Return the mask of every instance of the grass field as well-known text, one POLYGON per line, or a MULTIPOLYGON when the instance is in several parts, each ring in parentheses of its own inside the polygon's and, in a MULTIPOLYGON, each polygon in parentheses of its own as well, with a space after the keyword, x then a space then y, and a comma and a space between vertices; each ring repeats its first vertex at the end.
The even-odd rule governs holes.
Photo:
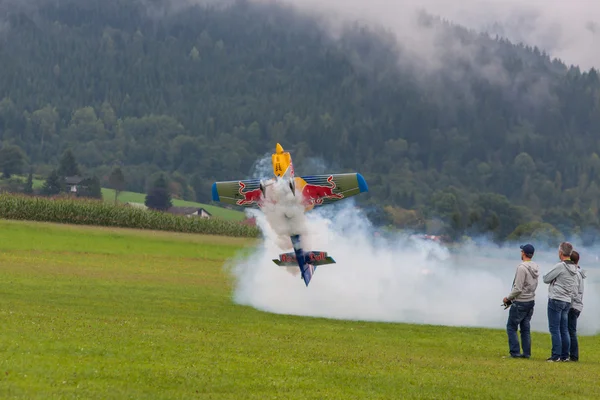
POLYGON ((253 240, 155 232, 0 221, 0 398, 48 399, 53 398, 119 399, 127 398, 180 399, 264 399, 268 398, 331 399, 385 398, 398 399, 547 399, 600 399, 600 343, 597 337, 581 337, 582 360, 578 363, 545 363, 550 346, 549 334, 533 334, 534 356, 529 360, 506 359, 506 334, 501 330, 468 329, 398 324, 343 321, 269 314, 231 303, 232 282, 221 267, 226 259, 253 245, 253 240))

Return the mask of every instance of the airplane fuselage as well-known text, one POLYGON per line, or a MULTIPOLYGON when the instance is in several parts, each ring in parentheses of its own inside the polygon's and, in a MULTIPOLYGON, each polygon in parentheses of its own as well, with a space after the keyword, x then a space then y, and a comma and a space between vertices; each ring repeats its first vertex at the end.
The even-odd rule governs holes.
POLYGON ((367 185, 363 177, 357 173, 333 174, 324 174, 296 176, 290 153, 285 151, 278 142, 272 157, 273 177, 264 179, 252 179, 218 182, 214 183, 212 189, 213 200, 245 207, 257 207, 261 209, 274 234, 274 238, 279 247, 286 250, 293 249, 293 252, 282 253, 279 260, 273 260, 277 264, 283 266, 298 265, 303 281, 308 285, 317 266, 336 262, 324 252, 304 249, 313 246, 310 242, 310 231, 305 213, 315 207, 331 203, 367 191, 367 185))
POLYGON ((285 151, 281 145, 277 142, 275 151, 272 155, 272 163, 274 178, 267 180, 261 182, 261 188, 264 198, 268 199, 266 188, 276 183, 284 182, 294 196, 300 196, 299 200, 304 206, 304 210, 308 211, 314 208, 314 201, 310 200, 313 197, 311 189, 315 188, 311 186, 307 186, 307 182, 300 177, 296 177, 292 160, 290 153, 285 151))

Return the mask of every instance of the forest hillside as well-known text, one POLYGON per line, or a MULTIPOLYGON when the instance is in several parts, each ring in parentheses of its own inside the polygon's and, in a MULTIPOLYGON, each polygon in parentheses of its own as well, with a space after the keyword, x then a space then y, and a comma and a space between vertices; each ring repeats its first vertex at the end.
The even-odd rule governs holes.
POLYGON ((591 243, 599 225, 600 169, 600 83, 596 70, 583 71, 552 59, 538 49, 479 34, 423 14, 421 28, 444 32, 445 39, 469 49, 469 53, 454 53, 441 43, 436 57, 442 67, 431 71, 423 67, 386 31, 349 23, 334 36, 320 20, 281 5, 236 1, 224 6, 170 6, 170 1, 111 0, 12 2, 0 1, 0 135, 5 165, 18 147, 26 158, 19 171, 49 175, 66 149, 71 149, 84 173, 98 176, 104 186, 115 165, 122 167, 128 191, 145 192, 160 171, 166 173, 181 198, 209 202, 212 181, 250 177, 258 159, 273 151, 276 141, 292 152, 298 174, 358 171, 368 180, 370 192, 357 199, 375 223, 457 236, 464 234, 491 233, 498 241, 542 231, 554 235, 580 233, 591 243))

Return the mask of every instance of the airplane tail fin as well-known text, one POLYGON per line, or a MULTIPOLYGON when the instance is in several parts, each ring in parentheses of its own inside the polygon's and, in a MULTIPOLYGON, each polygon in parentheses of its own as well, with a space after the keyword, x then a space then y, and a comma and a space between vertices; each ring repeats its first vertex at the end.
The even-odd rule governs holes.
POLYGON ((316 269, 316 267, 310 264, 304 264, 301 268, 301 274, 302 278, 304 281, 306 286, 308 286, 316 269))
POLYGON ((302 278, 307 286, 312 278, 317 267, 317 266, 336 263, 332 257, 328 256, 326 252, 318 251, 310 251, 305 253, 301 247, 299 234, 291 237, 294 248, 294 252, 285 253, 279 255, 279 259, 273 259, 273 262, 279 266, 285 267, 298 266, 300 270, 302 278))

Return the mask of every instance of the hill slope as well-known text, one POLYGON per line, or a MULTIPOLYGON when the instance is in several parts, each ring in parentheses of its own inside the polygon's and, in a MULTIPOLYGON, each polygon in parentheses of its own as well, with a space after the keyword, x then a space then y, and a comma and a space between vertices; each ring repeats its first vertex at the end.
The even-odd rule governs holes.
POLYGON ((520 223, 535 220, 547 221, 566 233, 597 229, 600 189, 600 144, 593 134, 600 129, 600 84, 596 71, 580 72, 529 48, 475 34, 434 19, 422 18, 422 30, 439 30, 447 42, 435 48, 444 68, 423 75, 423 67, 410 61, 410 54, 386 34, 359 26, 347 26, 335 41, 319 21, 282 6, 241 1, 226 7, 169 7, 167 1, 154 1, 90 0, 83 2, 40 2, 36 9, 13 6, 2 22, 0 56, 5 62, 0 73, 0 140, 23 147, 31 163, 46 171, 55 163, 66 146, 74 147, 78 162, 89 171, 106 178, 113 164, 123 163, 128 179, 128 190, 144 193, 148 178, 160 170, 175 174, 194 189, 197 201, 209 202, 211 181, 249 177, 255 162, 279 142, 292 151, 299 174, 359 170, 369 181, 370 193, 356 200, 365 205, 394 206, 387 215, 372 214, 377 223, 392 220, 398 225, 451 233, 493 232, 498 239, 506 238, 520 223), (470 53, 454 54, 457 43, 470 53), (424 221, 442 221, 438 228, 424 221), (418 210, 417 214, 404 212, 401 208, 418 210))

